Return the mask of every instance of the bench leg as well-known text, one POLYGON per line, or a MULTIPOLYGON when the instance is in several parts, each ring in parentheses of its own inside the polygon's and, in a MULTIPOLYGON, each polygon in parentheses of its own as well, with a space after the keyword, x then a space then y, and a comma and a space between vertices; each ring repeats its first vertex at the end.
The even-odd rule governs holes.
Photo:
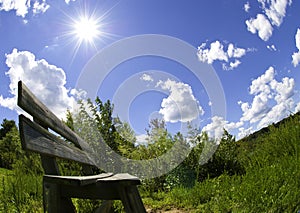
POLYGON ((139 193, 137 186, 134 185, 130 186, 126 186, 118 188, 120 196, 126 212, 129 213, 146 213, 146 211, 139 193))
POLYGON ((96 209, 95 213, 111 213, 112 211, 113 200, 104 200, 99 208, 96 209))
POLYGON ((72 213, 76 212, 76 210, 70 198, 61 197, 60 189, 59 185, 50 183, 47 183, 43 182, 43 200, 44 212, 53 213, 61 212, 68 213, 72 213))

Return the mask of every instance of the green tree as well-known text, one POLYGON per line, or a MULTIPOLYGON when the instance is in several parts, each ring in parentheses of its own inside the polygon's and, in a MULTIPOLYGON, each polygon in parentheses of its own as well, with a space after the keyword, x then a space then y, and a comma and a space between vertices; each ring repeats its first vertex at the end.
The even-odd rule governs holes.
POLYGON ((152 158, 159 157, 165 153, 173 146, 173 142, 172 137, 167 131, 165 121, 161 119, 154 119, 152 120, 151 120, 149 125, 149 129, 147 129, 148 152, 149 156, 147 157, 152 158))
POLYGON ((135 145, 137 140, 135 134, 134 130, 131 128, 128 122, 122 122, 119 117, 117 117, 113 119, 113 123, 116 129, 115 135, 115 140, 117 140, 118 148, 122 155, 130 158, 134 149, 135 149, 135 145))
MULTIPOLYGON (((214 142, 210 142, 209 138, 207 138, 208 143, 213 145, 207 150, 211 150, 214 152, 212 156, 207 163, 203 164, 200 168, 199 174, 199 180, 201 181, 207 178, 207 177, 212 178, 217 177, 226 172, 226 173, 230 175, 239 174, 244 174, 244 169, 239 162, 238 159, 237 143, 235 142, 235 138, 231 135, 224 128, 224 131, 220 141, 219 145, 215 144, 214 146, 214 142)), ((205 153, 205 145, 203 151, 205 153)))
POLYGON ((92 111, 96 121, 98 129, 99 130, 104 141, 109 145, 111 149, 119 154, 121 154, 120 150, 118 148, 117 138, 116 129, 113 122, 113 116, 112 118, 113 110, 113 106, 110 101, 111 100, 107 100, 104 104, 98 96, 95 101, 96 106, 94 108, 91 104, 90 106, 92 109, 92 111))
POLYGON ((17 127, 16 126, 14 121, 9 121, 5 119, 4 120, 2 124, 1 132, 2 136, 0 140, 0 153, 1 151, 0 158, 0 167, 11 169, 12 169, 13 164, 22 156, 21 144, 17 127))
POLYGON ((5 137, 7 133, 11 131, 11 129, 16 127, 15 121, 13 120, 11 120, 3 119, 3 121, 1 125, 0 132, 0 140, 4 137, 5 137))

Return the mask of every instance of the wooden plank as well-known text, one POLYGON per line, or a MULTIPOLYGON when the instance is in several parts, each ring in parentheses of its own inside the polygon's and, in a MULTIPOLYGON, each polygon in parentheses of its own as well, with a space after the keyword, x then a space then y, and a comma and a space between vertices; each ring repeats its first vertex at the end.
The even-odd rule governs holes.
POLYGON ((119 187, 115 184, 107 184, 99 186, 92 184, 84 186, 68 185, 63 185, 62 183, 61 187, 60 185, 61 189, 62 196, 67 197, 78 198, 89 199, 110 200, 120 200, 119 191, 118 193, 117 187, 119 187))
POLYGON ((131 183, 132 184, 136 185, 140 184, 140 181, 138 177, 131 175, 127 173, 119 173, 117 174, 116 174, 112 176, 104 178, 98 179, 97 182, 98 184, 106 182, 123 182, 125 183, 127 181, 131 183))
POLYGON ((107 178, 113 176, 113 173, 101 173, 103 174, 84 176, 66 176, 48 175, 44 175, 44 181, 58 184, 75 185, 79 185, 83 186, 96 183, 98 179, 107 178))
POLYGON ((42 121, 45 125, 59 134, 68 140, 75 144, 75 146, 87 151, 91 151, 89 145, 67 126, 39 100, 37 98, 25 85, 22 81, 18 81, 18 106, 19 106, 24 110, 31 115, 36 119, 42 121))
POLYGON ((29 150, 53 157, 57 157, 61 158, 75 161, 81 163, 90 165, 95 166, 94 162, 90 156, 88 156, 88 153, 81 150, 74 146, 68 144, 63 140, 52 134, 46 130, 42 127, 35 123, 34 123, 23 115, 19 115, 19 125, 21 136, 21 140, 23 149, 29 150))
MULTIPOLYGON (((58 165, 56 161, 55 157, 48 156, 44 155, 40 155, 41 157, 42 166, 44 170, 45 173, 48 174, 56 175, 60 175, 60 173, 58 165)), ((45 128, 45 130, 48 130, 47 126, 43 125, 44 124, 40 121, 36 119, 34 119, 34 123, 35 122, 42 126, 41 127, 45 128)))

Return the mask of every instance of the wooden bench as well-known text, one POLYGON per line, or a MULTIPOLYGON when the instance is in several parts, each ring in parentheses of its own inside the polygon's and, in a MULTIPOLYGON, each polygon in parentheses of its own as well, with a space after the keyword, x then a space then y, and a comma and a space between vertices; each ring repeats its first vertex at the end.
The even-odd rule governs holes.
POLYGON ((18 105, 25 111, 33 117, 33 121, 22 115, 19 116, 19 128, 23 150, 28 150, 36 152, 40 154, 45 175, 43 177, 43 203, 45 212, 75 212, 75 208, 70 198, 98 199, 105 201, 103 203, 95 212, 110 212, 113 200, 121 200, 124 206, 126 212, 146 212, 137 188, 141 181, 137 177, 124 173, 120 174, 104 173, 97 175, 92 175, 92 168, 97 167, 92 156, 90 155, 91 151, 89 145, 52 113, 44 104, 39 101, 23 83, 19 80, 18 85, 18 105), (56 158, 61 158, 81 163, 87 176, 62 176, 59 170, 56 158))

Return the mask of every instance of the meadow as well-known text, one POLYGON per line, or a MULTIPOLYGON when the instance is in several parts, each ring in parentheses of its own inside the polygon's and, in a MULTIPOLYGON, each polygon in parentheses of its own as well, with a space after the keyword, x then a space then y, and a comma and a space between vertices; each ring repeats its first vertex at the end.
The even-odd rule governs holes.
MULTIPOLYGON (((300 159, 299 155, 300 147, 300 114, 293 115, 277 124, 274 124, 238 141, 225 131, 223 140, 211 160, 206 164, 201 166, 197 165, 197 152, 201 151, 201 142, 197 144, 186 160, 173 171, 156 179, 143 181, 139 189, 146 208, 149 212, 252 212, 300 212, 300 159)), ((42 178, 43 172, 38 155, 25 153, 21 148, 17 128, 6 120, 2 124, 0 142, 1 155, 0 182, 0 212, 43 212, 42 201, 42 178)), ((148 159, 151 153, 157 149, 155 142, 151 146, 138 148, 122 146, 121 154, 135 154, 130 157, 141 158, 140 153, 145 154, 145 149, 149 154, 148 159)), ((78 212, 91 212, 99 202, 73 199, 78 212)), ((156 142, 169 146, 173 142, 166 134, 156 142)), ((114 201, 114 212, 123 212, 121 201, 114 201)), ((76 168, 76 166, 68 166, 65 162, 60 165, 66 171, 71 168, 76 168)), ((154 133, 154 127, 148 131, 154 133)))

